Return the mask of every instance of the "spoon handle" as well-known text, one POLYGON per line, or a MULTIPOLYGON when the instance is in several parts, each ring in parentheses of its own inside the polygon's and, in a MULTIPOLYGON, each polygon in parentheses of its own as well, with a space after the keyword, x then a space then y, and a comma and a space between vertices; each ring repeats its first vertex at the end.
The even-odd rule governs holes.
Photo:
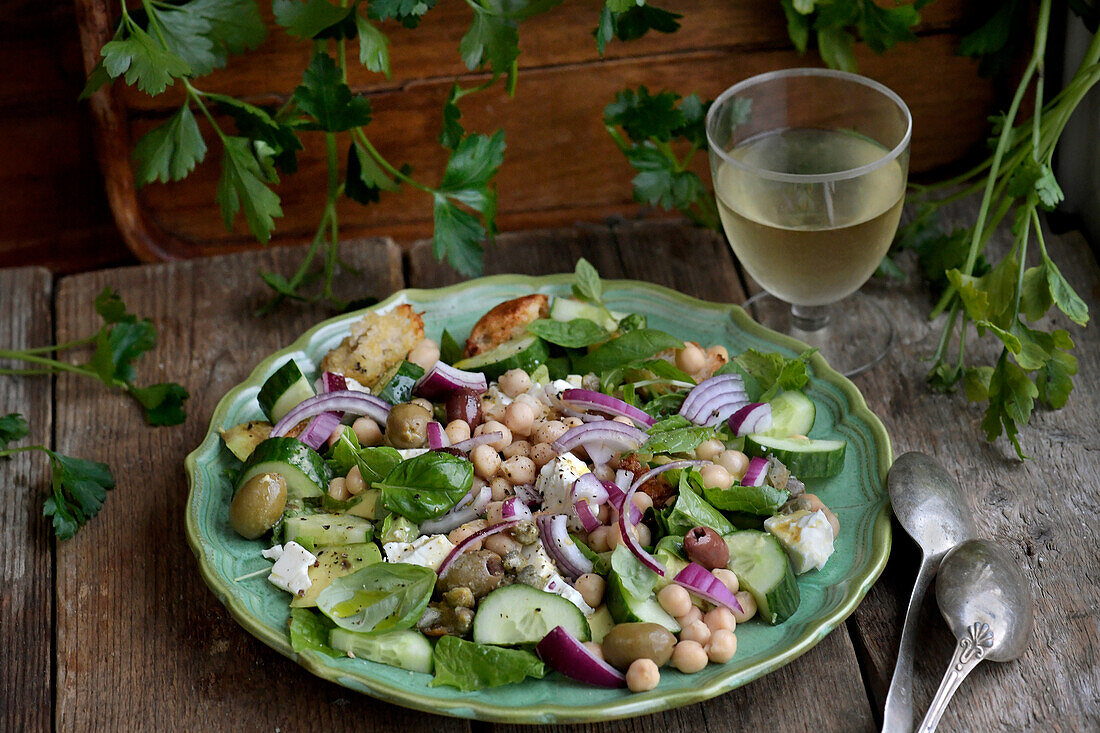
POLYGON ((897 660, 886 699, 882 733, 909 733, 913 728, 912 674, 917 622, 924 597, 936 570, 936 563, 922 560, 909 602, 903 626, 897 660))
POLYGON ((966 634, 959 638, 949 667, 945 674, 917 733, 933 733, 937 726, 951 698, 966 677, 983 659, 986 652, 993 644, 993 634, 988 625, 981 622, 975 622, 968 627, 966 634))

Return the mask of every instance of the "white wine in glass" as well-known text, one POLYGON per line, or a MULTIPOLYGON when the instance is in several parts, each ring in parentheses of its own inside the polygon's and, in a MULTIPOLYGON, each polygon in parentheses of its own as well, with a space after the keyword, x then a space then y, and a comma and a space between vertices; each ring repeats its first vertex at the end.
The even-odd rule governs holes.
POLYGON ((792 307, 768 307, 758 298, 752 301, 757 320, 819 346, 832 365, 850 375, 859 372, 880 360, 892 342, 893 327, 877 305, 857 300, 836 305, 856 292, 874 272, 890 245, 900 219, 907 174, 910 116, 901 99, 881 85, 853 74, 817 69, 796 69, 757 76, 731 88, 717 99, 707 119, 712 172, 719 211, 729 243, 747 273, 771 295, 792 307))

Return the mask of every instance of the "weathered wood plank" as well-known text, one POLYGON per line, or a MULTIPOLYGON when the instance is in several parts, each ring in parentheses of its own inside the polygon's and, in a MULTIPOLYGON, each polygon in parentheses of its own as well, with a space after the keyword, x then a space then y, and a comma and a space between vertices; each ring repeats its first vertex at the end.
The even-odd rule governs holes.
MULTIPOLYGON (((309 675, 247 634, 204 586, 181 528, 188 487, 181 466, 186 454, 200 442, 215 404, 229 387, 242 380, 263 356, 288 343, 328 313, 317 307, 287 307, 259 324, 251 314, 267 295, 255 272, 262 268, 289 273, 301 258, 301 250, 281 248, 260 252, 171 265, 103 271, 63 279, 58 290, 58 328, 62 339, 95 330, 97 317, 89 306, 92 298, 105 284, 117 288, 133 312, 151 317, 161 333, 156 349, 139 366, 143 381, 179 381, 191 391, 186 424, 171 428, 147 428, 128 399, 83 381, 63 377, 57 384, 60 450, 106 460, 119 480, 100 515, 58 551, 57 599, 58 643, 57 723, 62 730, 186 729, 235 730, 385 730, 416 727, 429 719, 348 691, 309 675)), ((384 296, 403 285, 399 252, 389 240, 361 243, 346 250, 346 258, 364 274, 344 281, 358 295, 384 296)), ((465 725, 432 718, 430 725, 446 730, 464 730, 465 725)))
MULTIPOLYGON (((714 48, 638 63, 615 59, 580 70, 562 67, 532 69, 523 74, 514 99, 507 97, 499 86, 471 99, 463 109, 463 124, 476 131, 506 130, 508 149, 498 180, 501 228, 559 225, 580 220, 592 221, 608 211, 636 210, 629 181, 634 173, 604 129, 602 111, 618 91, 641 84, 712 97, 736 81, 760 72, 810 63, 794 51, 779 49, 751 52, 714 48)), ((974 61, 954 55, 956 37, 941 34, 921 39, 922 61, 904 65, 868 52, 860 57, 862 71, 893 88, 910 103, 915 118, 912 169, 930 169, 961 158, 984 138, 992 92, 990 85, 977 80, 974 61)), ((440 109, 452 82, 436 78, 402 90, 382 92, 372 98, 376 118, 368 130, 373 142, 394 164, 409 163, 428 183, 434 183, 446 163, 446 152, 437 142, 440 109)), ((217 155, 210 155, 185 182, 145 186, 139 193, 139 203, 161 229, 188 240, 179 255, 217 252, 227 242, 253 242, 240 220, 232 233, 225 232, 214 196, 219 169, 217 155)), ((360 236, 367 232, 419 237, 431 234, 431 198, 409 187, 384 197, 384 206, 363 207, 345 199, 339 203, 343 235, 360 236)), ((323 143, 317 135, 306 135, 298 172, 278 186, 285 217, 276 221, 276 237, 291 239, 312 236, 320 212, 317 182, 325 179, 323 143)), ((143 117, 132 123, 135 138, 157 122, 143 117)), ((696 171, 708 179, 706 155, 696 155, 696 171)))
MULTIPOLYGON (((604 277, 649 280, 710 301, 743 302, 743 290, 724 239, 708 231, 687 227, 678 222, 658 223, 625 223, 608 229, 594 226, 565 230, 506 235, 498 239, 498 248, 488 259, 490 271, 541 274, 571 271, 580 255, 590 260, 604 277)), ((608 724, 611 730, 720 731, 761 728, 775 725, 775 710, 789 710, 792 724, 814 730, 851 731, 873 728, 871 713, 848 632, 843 624, 809 654, 779 671, 707 703, 654 716, 608 724), (786 703, 793 689, 804 699, 829 699, 832 703, 793 710, 786 703)), ((420 242, 410 251, 410 286, 434 287, 454 282, 459 278, 433 261, 430 242, 420 242)), ((565 730, 594 730, 597 726, 572 726, 565 730)))
MULTIPOLYGON (((1083 730, 1100 728, 1100 656, 1100 555, 1100 508, 1094 491, 1100 476, 1100 431, 1096 419, 1100 406, 1100 337, 1094 325, 1082 330, 1061 317, 1043 320, 1068 329, 1076 341, 1079 370, 1069 404, 1060 411, 1038 410, 1019 436, 1032 461, 1019 462, 1003 438, 990 446, 978 427, 983 413, 960 393, 949 397, 930 392, 922 381, 943 322, 927 323, 929 299, 920 285, 870 285, 873 291, 888 291, 887 302, 901 337, 899 345, 885 363, 855 380, 893 436, 895 453, 918 449, 936 456, 965 487, 981 536, 999 541, 1020 564, 1034 587, 1037 602, 1035 635, 1023 660, 1005 665, 986 664, 968 678, 943 719, 946 729, 963 730, 979 721, 985 730, 1083 730)), ((853 617, 869 667, 869 681, 879 712, 895 659, 902 619, 919 556, 906 534, 899 529, 897 549, 883 577, 853 617)), ((930 595, 922 610, 914 693, 915 706, 923 714, 946 667, 954 642, 930 595)), ((1069 281, 1095 311, 1100 301, 1100 270, 1084 239, 1075 234, 1047 239, 1050 252, 1069 281)), ((968 361, 991 364, 998 350, 968 339, 968 361)), ((978 204, 974 200, 954 209, 948 226, 972 223, 978 204)), ((992 246, 1003 252, 1011 235, 1002 230, 992 246)))
MULTIPOLYGON (((0 730, 21 731, 45 731, 51 727, 53 686, 52 672, 53 644, 53 564, 51 554, 51 530, 49 520, 42 515, 42 504, 49 487, 49 460, 38 450, 0 460, 0 487, 4 487, 0 508, 0 645, 5 654, 0 667, 0 730)), ((0 348, 20 349, 48 345, 53 341, 52 276, 42 268, 0 269, 0 348)), ((46 376, 20 377, 0 376, 0 415, 19 411, 29 422, 30 436, 19 444, 53 445, 52 377, 46 376)))

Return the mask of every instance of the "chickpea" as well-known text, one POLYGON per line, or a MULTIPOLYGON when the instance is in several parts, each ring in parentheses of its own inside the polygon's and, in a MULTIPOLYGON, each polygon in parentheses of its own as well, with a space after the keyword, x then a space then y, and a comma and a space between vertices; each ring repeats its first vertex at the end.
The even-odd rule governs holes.
POLYGON ((428 400, 422 397, 418 397, 411 400, 409 404, 412 404, 420 406, 430 414, 434 414, 434 407, 432 403, 428 400))
POLYGON ((520 544, 504 532, 487 537, 483 542, 485 548, 503 557, 509 552, 520 548, 520 544))
POLYGON ((680 671, 687 674, 694 674, 705 668, 708 662, 708 654, 700 643, 690 640, 678 642, 674 649, 671 659, 671 664, 680 671))
POLYGON ((710 641, 705 648, 709 659, 713 663, 723 664, 731 660, 736 653, 737 645, 737 641, 735 633, 732 630, 720 629, 713 633, 710 641))
POLYGON ((534 461, 528 457, 522 456, 516 456, 506 460, 501 464, 500 471, 503 476, 511 482, 513 486, 533 483, 535 479, 536 469, 534 461))
POLYGON ((535 411, 531 406, 524 402, 516 401, 506 407, 503 422, 506 427, 515 435, 525 436, 530 435, 535 418, 535 411))
POLYGON ((476 475, 488 481, 492 479, 496 474, 501 464, 500 456, 492 445, 483 445, 485 444, 474 447, 470 454, 470 459, 473 465, 476 475))
POLYGON ((604 659, 602 649, 599 643, 591 641, 587 642, 584 642, 583 645, 592 655, 598 659, 602 660, 604 659))
POLYGON ((676 366, 683 371, 689 374, 692 374, 701 370, 706 366, 706 357, 702 349, 698 345, 691 343, 687 343, 683 349, 677 350, 675 358, 676 366))
POLYGON ((705 645, 709 640, 711 635, 711 631, 707 625, 701 620, 697 620, 690 623, 681 630, 680 637, 681 641, 689 640, 698 642, 701 645, 705 645))
POLYGON ((602 602, 606 586, 606 582, 600 575, 593 573, 586 573, 577 578, 574 586, 588 605, 594 608, 598 607, 602 602))
POLYGON ((667 612, 674 617, 678 617, 687 614, 692 607, 691 599, 687 590, 681 586, 674 584, 670 584, 661 589, 656 596, 661 607, 667 612))
POLYGON ((601 504, 596 515, 597 521, 601 524, 607 524, 610 516, 611 508, 608 504, 601 504))
POLYGON ((724 444, 720 441, 716 439, 710 439, 700 444, 695 450, 695 457, 700 460, 713 461, 718 454, 725 450, 724 444))
POLYGON ((626 673, 627 685, 631 692, 642 692, 654 689, 659 684, 660 674, 657 665, 651 660, 643 658, 636 660, 631 664, 626 673))
POLYGON ((464 420, 453 420, 446 425, 445 432, 451 444, 458 443, 467 440, 471 437, 471 430, 468 423, 464 420))
POLYGON ((749 465, 749 458, 743 452, 735 450, 724 450, 718 454, 715 460, 716 464, 722 466, 733 477, 738 480, 742 479, 749 465))
POLYGON ((624 541, 617 523, 613 523, 607 528, 606 541, 608 550, 613 550, 624 541))
POLYGON ((273 526, 280 518, 285 510, 287 494, 287 485, 284 477, 277 473, 265 473, 253 477, 243 484, 234 497, 229 510, 230 524, 236 532, 247 539, 256 539, 273 526))
POLYGON ((345 501, 351 497, 346 485, 346 479, 343 477, 336 477, 329 482, 327 494, 332 498, 339 501, 345 501))
POLYGON ((682 628, 686 628, 693 623, 697 621, 701 621, 703 615, 701 610, 696 606, 692 605, 686 614, 675 618, 682 628))
POLYGON ((741 613, 734 611, 733 614, 735 619, 738 624, 742 624, 754 617, 758 609, 755 598, 747 591, 742 591, 736 592, 735 597, 742 609, 741 613))
POLYGON ((641 491, 637 491, 632 498, 632 502, 643 514, 648 509, 653 507, 653 500, 649 495, 641 491))
POLYGON ((486 507, 486 520, 490 526, 502 523, 504 521, 502 515, 503 501, 491 501, 486 507))
POLYGON ((418 365, 427 371, 433 367, 440 357, 440 348, 438 344, 432 340, 425 338, 415 345, 409 352, 406 358, 408 361, 418 365))
POLYGON ((492 479, 489 484, 491 491, 491 499, 495 502, 501 502, 508 496, 512 489, 512 485, 509 480, 501 476, 492 479))
POLYGON ((352 423, 352 428, 360 445, 364 447, 376 446, 382 443, 383 437, 381 429, 376 421, 368 417, 359 417, 352 423))
POLYGON ((345 487, 348 493, 353 496, 357 496, 367 488, 366 482, 363 478, 358 465, 351 468, 345 479, 345 487))
POLYGON ((538 442, 532 446, 529 457, 534 461, 536 466, 541 469, 545 465, 557 457, 557 454, 549 444, 544 442, 538 442))
POLYGON ((531 381, 529 376, 524 370, 516 368, 507 371, 498 379, 498 385, 501 391, 509 397, 514 398, 520 394, 528 391, 531 386, 531 381))
POLYGON ((736 594, 739 589, 739 582, 735 573, 725 568, 717 568, 712 570, 712 574, 727 587, 730 592, 736 594))
MULTIPOLYGON (((478 519, 466 523, 448 533, 448 538, 452 543, 456 545, 482 529, 485 529, 488 525, 487 521, 482 519, 478 519)), ((482 541, 478 540, 471 544, 469 548, 469 552, 475 552, 481 549, 482 545, 482 541)))
POLYGON ((736 620, 732 612, 729 608, 722 606, 718 606, 704 614, 703 621, 710 630, 712 634, 721 629, 732 631, 736 629, 736 620))
POLYGON ((556 420, 546 421, 535 427, 532 433, 533 440, 538 443, 552 443, 566 433, 568 429, 563 422, 556 420))
POLYGON ((633 528, 634 536, 638 543, 644 546, 649 546, 652 540, 650 528, 646 525, 640 523, 633 528))
POLYGON ((530 457, 531 445, 527 440, 516 440, 502 451, 503 456, 507 459, 519 456, 530 457))
POLYGON ((587 543, 590 549, 596 552, 605 552, 611 549, 608 544, 608 539, 612 528, 605 526, 601 526, 590 532, 587 538, 587 543))
POLYGON ((583 420, 581 418, 574 416, 570 416, 568 417, 562 417, 561 422, 565 425, 567 429, 571 429, 579 426, 583 424, 583 420))
POLYGON ((733 478, 726 468, 716 463, 712 463, 703 467, 700 471, 700 475, 705 486, 707 487, 723 489, 730 488, 733 483, 733 478))
POLYGON ((634 426, 634 421, 627 417, 623 416, 615 416, 612 421, 631 426, 634 426))
POLYGON ((474 431, 473 436, 479 436, 490 433, 500 433, 501 437, 495 441, 487 444, 498 452, 502 450, 512 443, 512 434, 510 429, 502 423, 495 420, 490 420, 479 425, 474 431))
POLYGON ((729 361, 729 357, 728 350, 723 345, 714 345, 704 350, 708 357, 720 360, 724 363, 729 361))

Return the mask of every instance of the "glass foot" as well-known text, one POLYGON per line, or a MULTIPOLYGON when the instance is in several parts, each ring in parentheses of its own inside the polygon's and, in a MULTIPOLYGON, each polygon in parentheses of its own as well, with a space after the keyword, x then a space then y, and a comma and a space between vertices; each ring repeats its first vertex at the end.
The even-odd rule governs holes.
POLYGON ((858 292, 839 302, 813 310, 814 318, 792 317, 792 306, 765 292, 761 292, 745 302, 742 306, 758 323, 778 332, 791 336, 816 348, 833 368, 849 377, 862 373, 879 363, 893 347, 895 336, 894 327, 885 309, 871 298, 858 292), (806 330, 806 325, 816 325, 823 322, 822 326, 814 330, 806 330))

